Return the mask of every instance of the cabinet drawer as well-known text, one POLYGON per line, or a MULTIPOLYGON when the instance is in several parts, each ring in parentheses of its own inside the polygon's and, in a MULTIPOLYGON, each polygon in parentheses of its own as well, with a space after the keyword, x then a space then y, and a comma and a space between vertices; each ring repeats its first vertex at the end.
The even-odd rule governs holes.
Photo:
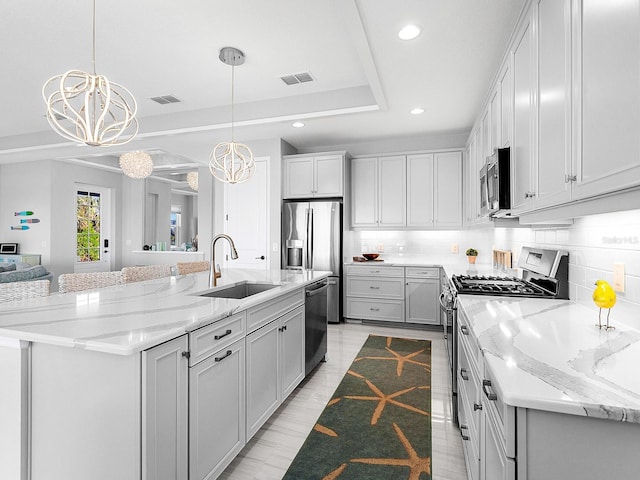
POLYGON ((404 267, 381 266, 369 265, 347 265, 346 270, 347 275, 366 276, 371 276, 404 277, 404 267))
POLYGON ((405 267, 406 277, 411 278, 440 278, 440 269, 436 267, 405 267))
POLYGON ((226 318, 215 323, 195 330, 189 334, 189 345, 190 351, 189 366, 193 366, 217 351, 245 336, 245 313, 242 312, 226 318))
POLYGON ((382 300, 373 301, 369 299, 359 298, 347 298, 347 311, 346 316, 350 318, 388 321, 399 322, 404 322, 404 301, 382 300))
POLYGON ((465 345, 461 344, 458 349, 458 382, 460 399, 461 403, 464 403, 468 411, 467 420, 474 437, 477 438, 480 430, 480 414, 482 405, 480 395, 481 381, 476 367, 470 362, 469 353, 465 345))
POLYGON ((304 304, 304 289, 300 288, 288 293, 250 308, 247 312, 247 332, 250 333, 279 317, 298 306, 304 304))
POLYGON ((470 413, 465 402, 463 402, 460 396, 459 415, 460 432, 462 439, 462 443, 467 471, 468 480, 480 480, 480 462, 479 439, 471 429, 469 422, 469 415, 470 413))
POLYGON ((346 290, 348 296, 353 296, 390 299, 402 300, 404 297, 404 282, 402 278, 370 277, 364 277, 348 276, 346 290))
POLYGON ((484 407, 484 414, 491 418, 501 445, 508 457, 515 458, 516 453, 515 416, 515 408, 506 404, 502 400, 502 394, 498 388, 488 367, 485 365, 483 379, 481 383, 482 393, 482 400, 484 407))
POLYGON ((477 341, 465 316, 460 308, 458 308, 458 333, 457 331, 459 345, 464 345, 466 348, 468 353, 469 363, 474 367, 477 372, 482 371, 478 368, 479 360, 481 353, 477 341))

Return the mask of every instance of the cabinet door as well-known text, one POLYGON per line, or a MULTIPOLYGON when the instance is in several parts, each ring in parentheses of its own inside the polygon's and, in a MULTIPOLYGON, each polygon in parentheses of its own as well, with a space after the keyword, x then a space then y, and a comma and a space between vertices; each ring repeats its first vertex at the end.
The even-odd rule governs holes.
POLYGON ((359 158, 351 160, 351 221, 353 227, 378 227, 378 181, 377 158, 359 158))
POLYGON ((381 227, 402 227, 406 226, 406 156, 394 156, 392 157, 381 157, 379 160, 379 167, 378 182, 379 188, 378 209, 379 213, 378 224, 381 227))
POLYGON ((189 370, 189 460, 191 480, 202 480, 217 477, 245 445, 245 365, 244 338, 205 359, 189 370))
POLYGON ((570 143, 571 119, 570 98, 571 94, 570 21, 570 0, 538 0, 537 30, 538 34, 538 103, 537 167, 535 171, 537 178, 537 193, 535 203, 535 208, 569 201, 571 192, 566 175, 570 175, 570 143))
POLYGON ((638 136, 640 129, 640 4, 634 1, 622 2, 604 2, 600 0, 584 0, 576 3, 577 12, 574 16, 579 23, 574 29, 576 34, 575 49, 575 75, 577 86, 575 99, 577 182, 573 189, 574 198, 583 198, 640 184, 640 142, 638 136))
POLYGON ((499 77, 500 89, 500 146, 504 147, 512 145, 511 144, 512 107, 513 99, 511 94, 512 88, 511 76, 510 59, 508 59, 501 72, 499 77))
POLYGON ((303 307, 299 307, 281 318, 279 330, 280 336, 280 362, 282 401, 286 398, 304 378, 305 372, 305 353, 304 349, 305 343, 305 320, 303 307))
POLYGON ((485 411, 482 417, 483 426, 482 430, 481 453, 481 459, 480 463, 481 471, 480 480, 515 480, 516 476, 516 464, 514 459, 507 457, 504 449, 500 441, 497 431, 497 427, 492 416, 489 412, 485 411))
POLYGON ((533 193, 532 182, 532 138, 534 102, 533 89, 534 70, 532 66, 533 58, 532 51, 534 44, 532 37, 533 29, 531 23, 530 14, 518 34, 513 53, 514 96, 515 100, 514 107, 514 119, 513 146, 511 150, 512 190, 512 210, 524 209, 531 203, 530 199, 533 193))
POLYGON ((278 384, 278 358, 279 322, 275 320, 256 331, 246 337, 246 363, 247 413, 247 442, 254 435, 279 405, 280 399, 278 384))
POLYGON ((435 178, 434 185, 435 191, 434 220, 434 224, 439 227, 462 226, 462 194, 461 190, 462 170, 462 160, 460 152, 435 153, 435 178))
POLYGON ((314 178, 313 180, 314 171, 313 156, 306 158, 285 158, 284 163, 285 175, 284 198, 307 198, 313 196, 314 184, 314 178))
POLYGON ((412 227, 432 227, 434 219, 434 158, 433 154, 422 154, 420 155, 411 155, 407 156, 407 226, 412 227))
POLYGON ((490 113, 491 117, 490 126, 490 149, 491 153, 495 148, 497 148, 501 145, 500 136, 500 112, 501 114, 500 104, 501 98, 499 94, 499 89, 497 88, 492 94, 490 102, 490 113))
POLYGON ((188 360, 183 354, 188 350, 187 334, 170 341, 142 352, 142 479, 147 480, 188 480, 188 448, 188 360))
POLYGON ((343 195, 343 159, 342 155, 314 156, 314 170, 315 177, 314 196, 318 197, 339 197, 343 195))
POLYGON ((407 279, 406 284, 406 298, 405 302, 406 310, 405 321, 409 323, 431 324, 436 325, 440 324, 438 299, 440 287, 439 284, 439 279, 407 279))

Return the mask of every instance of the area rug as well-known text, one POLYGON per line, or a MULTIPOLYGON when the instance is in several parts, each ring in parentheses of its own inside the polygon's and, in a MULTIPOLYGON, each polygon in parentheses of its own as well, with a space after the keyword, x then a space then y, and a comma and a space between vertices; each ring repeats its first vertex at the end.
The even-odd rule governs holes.
POLYGON ((418 340, 370 335, 322 413, 282 480, 431 480, 431 341, 418 340))

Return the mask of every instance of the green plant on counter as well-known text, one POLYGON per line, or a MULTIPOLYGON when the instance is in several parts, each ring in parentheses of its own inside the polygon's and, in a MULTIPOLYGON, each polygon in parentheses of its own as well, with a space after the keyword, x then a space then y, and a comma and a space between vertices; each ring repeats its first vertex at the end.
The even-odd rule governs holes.
POLYGON ((468 248, 466 251, 466 255, 469 256, 476 256, 478 255, 478 251, 476 249, 472 248, 468 248))

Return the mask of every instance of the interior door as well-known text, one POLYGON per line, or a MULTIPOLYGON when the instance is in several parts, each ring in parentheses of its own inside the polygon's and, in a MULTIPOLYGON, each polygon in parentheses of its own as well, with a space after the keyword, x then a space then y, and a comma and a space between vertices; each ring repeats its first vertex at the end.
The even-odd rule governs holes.
POLYGON ((76 239, 76 260, 74 266, 74 272, 91 272, 110 271, 112 267, 112 254, 114 245, 111 239, 111 189, 98 186, 83 184, 76 184, 76 239))
POLYGON ((269 252, 268 246, 269 204, 268 174, 267 165, 268 157, 255 159, 256 168, 254 175, 245 182, 237 184, 225 184, 225 231, 234 241, 238 254, 238 260, 229 260, 229 247, 225 243, 225 267, 230 268, 266 268, 270 265, 267 256, 269 252))

